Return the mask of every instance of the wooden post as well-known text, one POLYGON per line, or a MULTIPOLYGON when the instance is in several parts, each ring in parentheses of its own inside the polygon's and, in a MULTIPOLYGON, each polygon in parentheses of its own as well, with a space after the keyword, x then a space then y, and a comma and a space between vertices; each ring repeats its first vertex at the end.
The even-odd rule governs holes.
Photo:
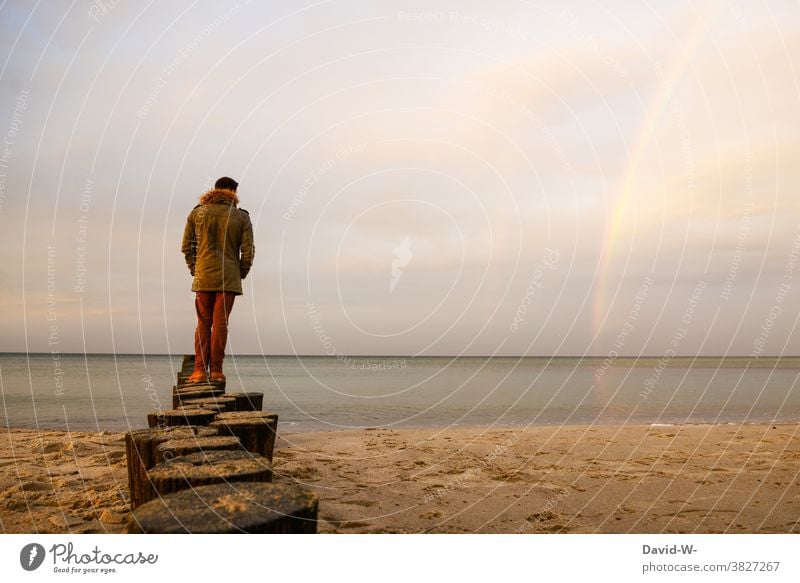
POLYGON ((224 412, 224 406, 220 404, 208 404, 200 405, 186 404, 182 404, 175 408, 179 410, 195 409, 203 409, 211 411, 216 415, 217 414, 224 412))
POLYGON ((218 385, 206 383, 197 383, 195 384, 175 385, 173 388, 173 394, 179 394, 188 392, 205 391, 213 391, 219 393, 224 393, 224 387, 218 385))
POLYGON ((239 392, 235 393, 226 393, 226 396, 235 398, 236 402, 235 411, 260 411, 263 406, 263 393, 259 392, 239 392))
POLYGON ((215 416, 215 421, 230 420, 253 419, 275 417, 277 423, 278 414, 270 411, 231 411, 220 413, 215 416))
POLYGON ((183 406, 197 406, 211 408, 212 406, 221 408, 220 412, 234 411, 235 409, 236 399, 235 399, 226 395, 224 396, 216 396, 205 398, 193 398, 187 399, 181 395, 181 401, 183 406))
POLYGON ((247 451, 263 455, 272 461, 277 430, 278 414, 258 415, 259 412, 249 412, 257 415, 242 416, 241 412, 216 415, 216 419, 209 426, 217 429, 220 435, 232 435, 239 438, 243 446, 247 451), (220 418, 220 415, 240 415, 238 416, 220 418))
POLYGON ((173 392, 183 389, 200 388, 213 388, 224 391, 226 387, 226 380, 213 380, 208 379, 199 383, 190 383, 186 382, 177 384, 173 386, 173 392))
POLYGON ((146 429, 129 432, 125 434, 126 456, 131 509, 135 509, 148 495, 146 494, 151 488, 146 474, 147 470, 156 465, 157 449, 158 445, 166 441, 177 438, 190 438, 197 439, 217 435, 216 431, 206 427, 183 426, 158 429, 146 429))
POLYGON ((198 452, 165 461, 148 470, 147 475, 153 487, 152 496, 163 496, 187 488, 223 482, 267 482, 272 480, 272 466, 269 460, 263 456, 240 450, 235 451, 218 451, 198 452))
POLYGON ((216 413, 205 409, 171 409, 173 410, 159 411, 148 413, 148 424, 150 428, 169 427, 184 425, 206 426, 212 422, 216 413))
POLYGON ((183 437, 170 439, 159 444, 156 449, 156 460, 152 467, 167 460, 197 452, 224 450, 241 450, 242 446, 238 438, 231 436, 224 436, 214 435, 206 437, 183 437))
POLYGON ((195 354, 189 355, 184 355, 182 361, 181 367, 181 371, 189 374, 193 373, 195 360, 195 354))
MULTIPOLYGON (((180 371, 176 373, 176 377, 177 385, 184 385, 189 384, 188 381, 189 377, 192 375, 193 371, 187 372, 180 371)), ((203 383, 213 382, 209 380, 211 379, 206 378, 203 383)), ((223 381, 213 381, 215 383, 219 383, 223 381)))
POLYGON ((149 502, 136 510, 128 523, 128 533, 154 533, 165 534, 184 533, 211 534, 250 533, 255 534, 290 533, 313 534, 317 532, 318 499, 314 493, 295 485, 283 483, 236 483, 208 485, 180 491, 149 502))
POLYGON ((225 394, 224 392, 217 389, 200 388, 195 390, 183 390, 180 392, 174 392, 172 398, 172 404, 173 408, 177 408, 188 400, 209 398, 214 397, 219 397, 225 394))

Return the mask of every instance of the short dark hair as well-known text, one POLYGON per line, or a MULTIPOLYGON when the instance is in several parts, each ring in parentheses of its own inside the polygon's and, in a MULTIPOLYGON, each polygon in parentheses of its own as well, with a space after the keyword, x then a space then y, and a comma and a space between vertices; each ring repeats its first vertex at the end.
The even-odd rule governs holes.
POLYGON ((235 192, 238 187, 238 183, 233 179, 229 177, 225 176, 218 179, 215 183, 215 188, 217 189, 230 190, 235 192))

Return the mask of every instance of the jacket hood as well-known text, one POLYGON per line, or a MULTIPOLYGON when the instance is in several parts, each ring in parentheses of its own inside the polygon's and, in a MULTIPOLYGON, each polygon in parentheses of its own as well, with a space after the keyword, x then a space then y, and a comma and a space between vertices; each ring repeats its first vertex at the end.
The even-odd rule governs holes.
POLYGON ((234 205, 238 205, 239 200, 237 194, 233 190, 217 189, 216 188, 210 190, 202 195, 199 200, 200 204, 226 203, 229 202, 233 203, 234 205))

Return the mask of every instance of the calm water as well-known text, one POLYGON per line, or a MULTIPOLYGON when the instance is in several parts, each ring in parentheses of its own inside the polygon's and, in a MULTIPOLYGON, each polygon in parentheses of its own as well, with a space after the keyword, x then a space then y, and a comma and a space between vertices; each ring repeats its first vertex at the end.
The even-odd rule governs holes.
MULTIPOLYGON (((229 391, 264 391, 266 407, 279 413, 284 431, 378 426, 571 424, 662 423, 747 423, 773 421, 800 421, 800 358, 764 359, 729 358, 696 360, 677 358, 659 364, 659 359, 499 358, 365 358, 241 356, 225 359, 229 391)), ((61 355, 57 362, 49 355, 0 354, 0 425, 85 430, 119 430, 146 426, 146 414, 160 404, 170 409, 172 386, 182 358, 157 355, 61 355)))

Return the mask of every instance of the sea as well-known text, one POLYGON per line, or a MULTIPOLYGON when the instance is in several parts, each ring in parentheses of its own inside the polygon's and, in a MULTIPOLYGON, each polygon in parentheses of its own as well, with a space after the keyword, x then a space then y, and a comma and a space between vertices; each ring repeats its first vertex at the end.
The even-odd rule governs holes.
MULTIPOLYGON (((373 427, 390 428, 415 427, 640 424, 650 425, 783 423, 800 421, 800 357, 760 358, 724 357, 588 357, 357 357, 229 355, 225 361, 228 391, 263 391, 265 408, 278 413, 282 431, 332 430, 373 427)), ((76 431, 117 431, 145 427, 147 412, 171 408, 171 395, 182 360, 181 355, 87 354, 36 354, 0 353, 0 424, 11 427, 42 428, 76 431)))

